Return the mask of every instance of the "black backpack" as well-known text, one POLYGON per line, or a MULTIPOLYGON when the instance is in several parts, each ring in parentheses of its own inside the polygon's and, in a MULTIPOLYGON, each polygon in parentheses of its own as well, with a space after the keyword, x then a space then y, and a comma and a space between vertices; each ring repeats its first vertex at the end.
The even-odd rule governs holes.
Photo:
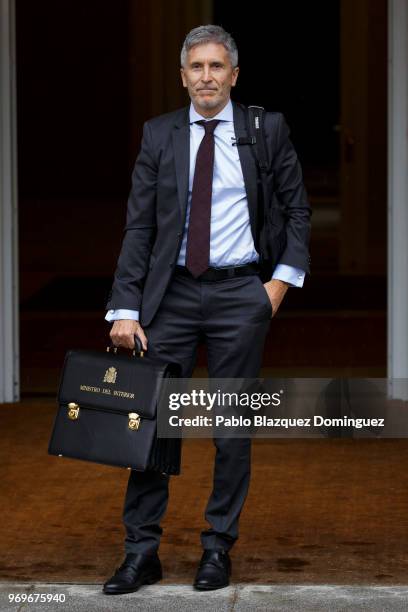
POLYGON ((268 185, 268 168, 269 164, 264 131, 264 115, 265 111, 263 107, 251 105, 245 109, 246 125, 248 136, 237 138, 236 145, 250 145, 256 161, 260 186, 258 190, 258 219, 257 238, 259 247, 261 278, 265 282, 271 279, 273 271, 286 245, 286 231, 281 219, 279 224, 274 223, 279 215, 284 215, 273 188, 273 184, 268 185), (280 225, 283 230, 276 235, 276 230, 280 225))

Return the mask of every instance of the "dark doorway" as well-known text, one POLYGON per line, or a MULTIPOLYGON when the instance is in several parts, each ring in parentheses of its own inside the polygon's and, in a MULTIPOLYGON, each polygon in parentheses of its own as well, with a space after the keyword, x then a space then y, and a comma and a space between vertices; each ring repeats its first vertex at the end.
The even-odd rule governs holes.
MULTIPOLYGON (((17 0, 18 152, 19 193, 22 392, 54 391, 63 356, 69 345, 105 348, 110 327, 104 320, 104 308, 120 248, 132 168, 144 120, 187 103, 179 81, 178 60, 183 39, 190 28, 208 21, 194 13, 192 3, 179 0, 177 13, 171 3, 128 0, 75 2, 43 0, 37 3, 17 0)), ((214 0, 212 20, 231 32, 239 47, 241 72, 233 98, 284 113, 303 168, 305 181, 312 207, 312 274, 302 290, 290 290, 272 326, 264 357, 265 371, 307 375, 356 374, 384 375, 386 362, 385 245, 385 150, 381 143, 385 132, 386 116, 382 106, 386 90, 386 43, 385 0, 342 1, 305 3, 276 1, 238 11, 235 3, 214 0), (365 120, 376 124, 368 139, 357 128, 365 120)), ((205 365, 204 353, 198 363, 205 365)))

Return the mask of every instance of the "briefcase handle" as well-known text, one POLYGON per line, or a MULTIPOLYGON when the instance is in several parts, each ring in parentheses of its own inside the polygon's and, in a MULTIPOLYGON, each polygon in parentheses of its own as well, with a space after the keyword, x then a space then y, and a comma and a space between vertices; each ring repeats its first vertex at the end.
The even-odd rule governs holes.
MULTIPOLYGON (((135 343, 135 347, 132 351, 132 355, 135 356, 137 351, 140 357, 144 357, 144 352, 141 341, 137 335, 135 333, 134 338, 135 343)), ((115 346, 111 340, 109 345, 107 346, 106 351, 110 353, 110 349, 113 349, 113 352, 116 354, 119 347, 115 346)))

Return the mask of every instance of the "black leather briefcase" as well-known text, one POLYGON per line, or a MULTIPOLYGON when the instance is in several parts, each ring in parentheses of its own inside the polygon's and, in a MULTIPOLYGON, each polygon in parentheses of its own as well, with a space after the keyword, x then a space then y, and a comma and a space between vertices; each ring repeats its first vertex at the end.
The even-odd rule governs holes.
POLYGON ((48 450, 49 454, 68 457, 141 471, 152 470, 174 475, 180 473, 181 457, 181 439, 157 439, 157 410, 160 396, 168 378, 180 376, 180 366, 175 363, 163 363, 151 360, 140 351, 140 356, 118 353, 116 348, 111 346, 105 351, 70 350, 66 353, 58 394, 58 408, 48 450))

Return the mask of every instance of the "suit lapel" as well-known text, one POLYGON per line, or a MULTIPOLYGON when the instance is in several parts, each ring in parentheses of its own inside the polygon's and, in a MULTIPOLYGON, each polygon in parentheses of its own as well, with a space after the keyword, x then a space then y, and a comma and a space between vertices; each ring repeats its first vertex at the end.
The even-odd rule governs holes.
MULTIPOLYGON (((253 238, 255 243, 256 230, 257 224, 257 202, 258 198, 257 183, 257 171, 255 159, 251 149, 252 145, 241 145, 237 147, 240 159, 243 176, 247 195, 250 221, 253 238)), ((239 137, 250 136, 247 133, 245 117, 245 111, 243 107, 232 101, 233 107, 234 125, 235 135, 238 140, 239 137)))
POLYGON ((184 222, 188 196, 189 168, 190 146, 189 107, 185 107, 177 120, 173 129, 172 136, 175 164, 178 198, 181 215, 181 218, 184 222))

